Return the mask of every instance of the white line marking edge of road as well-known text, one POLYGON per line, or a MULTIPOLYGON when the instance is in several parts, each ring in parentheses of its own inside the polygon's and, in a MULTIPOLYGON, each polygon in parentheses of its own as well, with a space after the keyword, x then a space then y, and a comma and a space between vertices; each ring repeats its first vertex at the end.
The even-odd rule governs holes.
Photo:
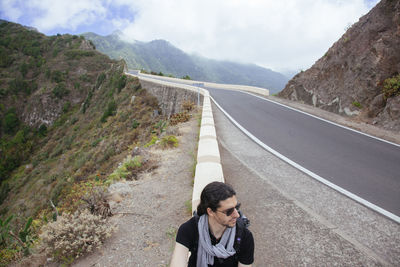
MULTIPOLYGON (((332 183, 309 170, 305 168, 293 161, 276 151, 262 142, 248 131, 235 120, 216 102, 214 98, 210 96, 210 97, 219 109, 243 132, 250 138, 259 145, 282 160, 303 172, 313 178, 337 191, 352 199, 373 210, 389 218, 398 223, 400 223, 400 217, 379 207, 372 203, 344 189, 332 183)), ((301 112, 314 117, 321 119, 313 115, 308 114, 304 112, 288 107, 296 111, 301 112)), ((285 105, 278 103, 274 101, 267 100, 286 107, 285 105)), ((267 99, 254 95, 262 99, 267 99)), ((383 141, 388 142, 388 141, 382 139, 383 141)), ((348 128, 351 130, 355 131, 355 130, 348 128)), ((342 127, 344 126, 338 125, 342 127)))
POLYGON ((393 142, 377 137, 351 128, 334 122, 328 120, 317 116, 289 106, 260 96, 256 95, 255 94, 243 91, 239 91, 256 97, 261 99, 287 108, 309 116, 320 120, 334 125, 343 128, 357 133, 383 142, 388 143, 395 146, 400 147, 400 144, 397 144, 393 142))

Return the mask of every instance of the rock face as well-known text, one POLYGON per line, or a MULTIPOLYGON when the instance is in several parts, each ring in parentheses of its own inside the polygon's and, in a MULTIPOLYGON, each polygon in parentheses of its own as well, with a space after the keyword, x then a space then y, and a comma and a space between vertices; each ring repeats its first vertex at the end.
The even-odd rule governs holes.
POLYGON ((303 102, 336 113, 351 116, 359 115, 359 118, 367 122, 376 124, 387 129, 400 130, 399 101, 399 96, 384 99, 382 93, 383 81, 400 73, 400 0, 381 0, 368 14, 364 16, 347 31, 311 68, 296 75, 279 94, 280 97, 303 102))
MULTIPOLYGON (((163 115, 169 117, 173 114, 178 113, 183 111, 182 105, 185 101, 189 101, 197 104, 197 93, 179 88, 176 88, 142 80, 141 83, 142 87, 155 96, 157 99, 163 115)), ((201 103, 203 98, 200 94, 200 101, 201 103)))

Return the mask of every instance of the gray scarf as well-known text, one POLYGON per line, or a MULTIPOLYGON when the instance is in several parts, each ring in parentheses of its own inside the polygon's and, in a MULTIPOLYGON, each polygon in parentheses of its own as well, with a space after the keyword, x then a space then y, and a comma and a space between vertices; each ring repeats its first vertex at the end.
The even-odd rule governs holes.
POLYGON ((232 228, 226 228, 223 234, 219 243, 214 246, 212 245, 209 233, 208 216, 209 215, 205 214, 200 216, 198 224, 199 240, 197 256, 197 267, 207 267, 208 264, 213 265, 214 263, 214 257, 222 258, 225 259, 235 254, 236 252, 233 247, 235 238, 236 230, 236 225, 232 228))

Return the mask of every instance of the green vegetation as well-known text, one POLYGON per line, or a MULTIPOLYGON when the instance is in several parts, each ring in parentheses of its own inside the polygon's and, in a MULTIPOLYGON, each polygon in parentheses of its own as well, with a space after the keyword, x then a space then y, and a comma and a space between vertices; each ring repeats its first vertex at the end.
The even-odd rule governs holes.
POLYGON ((55 86, 55 87, 52 91, 53 95, 58 98, 62 98, 67 95, 69 94, 69 90, 66 88, 66 84, 64 83, 60 83, 55 86))
POLYGON ((141 167, 142 167, 142 161, 143 161, 142 157, 138 156, 133 157, 129 155, 128 156, 122 163, 114 172, 110 174, 106 182, 108 184, 110 184, 116 181, 118 181, 122 179, 130 179, 134 174, 133 172, 137 170, 141 167))
POLYGON ((30 249, 33 244, 32 227, 33 218, 29 217, 26 222, 22 229, 18 231, 18 235, 14 233, 11 225, 15 216, 11 215, 5 219, 4 220, 0 219, 0 266, 6 265, 10 262, 16 258, 16 254, 18 254, 26 256, 30 254, 30 249))
POLYGON ((116 114, 117 106, 116 102, 113 100, 112 100, 108 103, 107 108, 104 112, 102 118, 101 116, 101 121, 102 123, 106 122, 108 117, 110 116, 114 116, 116 114))
POLYGON ((384 98, 385 100, 391 97, 400 95, 400 74, 399 74, 392 77, 386 79, 383 83, 383 87, 382 91, 384 95, 384 98))
POLYGON ((351 104, 354 106, 360 109, 362 109, 362 107, 361 103, 357 102, 359 101, 355 101, 351 104))
POLYGON ((160 143, 161 147, 165 149, 168 148, 178 147, 178 141, 176 137, 176 136, 171 135, 169 136, 165 136, 161 138, 160 143))
MULTIPOLYGON (((153 168, 152 159, 137 157, 124 161, 131 152, 132 148, 149 142, 154 131, 156 135, 164 132, 167 122, 165 117, 153 115, 160 112, 157 99, 142 88, 138 79, 123 75, 124 62, 113 61, 95 51, 79 50, 84 39, 80 37, 68 35, 46 36, 13 23, 0 23, 0 63, 2 70, 0 87, 0 223, 14 232, 16 237, 4 236, 0 250, 0 266, 6 265, 12 261, 19 259, 30 247, 32 243, 37 243, 37 235, 43 225, 48 224, 52 219, 58 221, 75 213, 82 214, 82 209, 86 209, 96 214, 92 199, 98 199, 94 188, 104 188, 115 179, 135 179, 140 172, 153 168), (135 96, 135 103, 130 103, 131 96, 135 96), (18 215, 8 220, 13 213, 18 215), (121 161, 123 168, 117 167, 121 161), (91 208, 83 207, 86 203, 91 208)), ((53 251, 48 255, 63 260, 58 251, 53 251)), ((73 219, 80 220, 83 218, 78 216, 73 219)), ((53 235, 53 241, 57 239, 57 235, 53 235)), ((73 235, 72 240, 80 239, 73 235)))
POLYGON ((159 142, 159 138, 155 135, 152 135, 152 137, 150 141, 144 145, 145 148, 149 147, 157 143, 158 140, 159 142))
POLYGON ((73 60, 71 59, 76 60, 81 59, 83 57, 91 57, 95 56, 95 52, 94 51, 90 51, 74 49, 72 50, 66 51, 65 56, 68 58, 66 59, 73 60))

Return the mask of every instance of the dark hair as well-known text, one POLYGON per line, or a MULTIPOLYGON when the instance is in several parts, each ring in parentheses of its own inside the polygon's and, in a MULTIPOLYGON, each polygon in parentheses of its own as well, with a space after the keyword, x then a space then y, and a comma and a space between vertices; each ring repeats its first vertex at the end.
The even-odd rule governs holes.
POLYGON ((219 206, 219 202, 227 199, 237 194, 231 186, 221 182, 212 182, 204 187, 200 197, 200 202, 197 208, 197 214, 200 216, 207 213, 207 208, 211 208, 211 210, 215 212, 219 206))

